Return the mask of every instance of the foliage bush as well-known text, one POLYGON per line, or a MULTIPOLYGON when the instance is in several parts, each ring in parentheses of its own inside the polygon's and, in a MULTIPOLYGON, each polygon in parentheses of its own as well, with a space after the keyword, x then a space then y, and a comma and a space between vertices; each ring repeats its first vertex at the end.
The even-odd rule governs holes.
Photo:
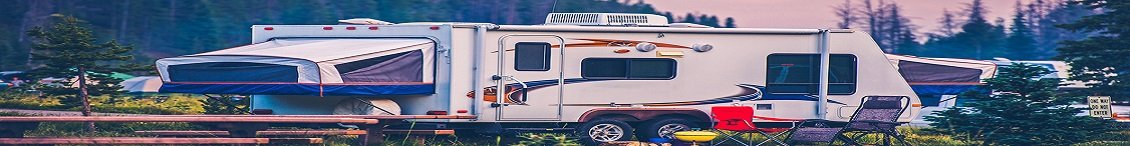
MULTIPOLYGON (((127 97, 99 96, 91 98, 91 104, 94 112, 111 113, 142 114, 199 114, 204 113, 204 102, 202 98, 188 95, 178 94, 174 94, 166 97, 127 97)), ((64 105, 60 97, 56 96, 47 96, 41 97, 36 95, 10 92, 0 93, 0 108, 17 109, 44 110, 54 110, 77 111, 82 109, 79 107, 72 107, 64 105)))
POLYGON ((210 97, 205 99, 203 107, 205 114, 224 114, 228 115, 237 114, 249 114, 249 111, 244 109, 250 106, 250 101, 245 98, 236 97, 232 95, 220 95, 217 97, 210 97))
POLYGON ((0 100, 0 108, 15 109, 19 109, 42 110, 63 109, 67 109, 60 104, 56 104, 50 103, 40 102, 33 100, 0 100))
POLYGON ((178 114, 199 114, 204 113, 203 102, 201 98, 178 94, 165 97, 150 97, 134 98, 130 97, 124 98, 119 97, 119 98, 110 97, 104 98, 93 98, 96 99, 91 101, 95 112, 118 113, 151 114, 173 115, 178 114), (158 98, 166 98, 162 101, 158 101, 158 98))

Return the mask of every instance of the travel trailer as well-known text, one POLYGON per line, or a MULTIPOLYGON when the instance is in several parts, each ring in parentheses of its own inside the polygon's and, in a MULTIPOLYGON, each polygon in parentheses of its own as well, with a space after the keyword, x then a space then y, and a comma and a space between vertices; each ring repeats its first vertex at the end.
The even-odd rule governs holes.
MULTIPOLYGON (((407 115, 474 115, 475 119, 441 119, 415 120, 415 128, 423 127, 481 132, 497 132, 513 130, 575 130, 584 140, 600 142, 672 136, 672 132, 709 126, 710 106, 741 104, 756 107, 756 115, 770 119, 824 119, 834 121, 847 121, 865 96, 906 96, 911 104, 898 121, 909 122, 921 107, 915 94, 869 35, 860 31, 833 29, 712 28, 694 24, 670 23, 663 16, 644 14, 587 13, 550 13, 544 25, 500 25, 481 23, 420 22, 395 24, 369 19, 341 20, 339 25, 252 25, 252 42, 248 45, 198 54, 159 59, 157 65, 164 84, 160 92, 251 95, 251 109, 261 114, 384 114, 407 115)), ((766 125, 790 126, 782 121, 763 120, 766 125)))

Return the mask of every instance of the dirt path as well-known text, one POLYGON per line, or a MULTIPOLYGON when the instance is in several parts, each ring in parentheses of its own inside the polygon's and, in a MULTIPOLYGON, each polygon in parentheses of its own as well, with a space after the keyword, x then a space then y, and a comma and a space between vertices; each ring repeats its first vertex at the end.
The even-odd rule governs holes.
MULTIPOLYGON (((75 111, 63 111, 41 110, 35 110, 13 109, 0 109, 0 112, 11 112, 29 115, 44 116, 82 116, 81 112, 75 111)), ((93 115, 102 116, 113 116, 136 115, 144 115, 142 114, 133 114, 111 113, 97 113, 97 112, 93 115)))

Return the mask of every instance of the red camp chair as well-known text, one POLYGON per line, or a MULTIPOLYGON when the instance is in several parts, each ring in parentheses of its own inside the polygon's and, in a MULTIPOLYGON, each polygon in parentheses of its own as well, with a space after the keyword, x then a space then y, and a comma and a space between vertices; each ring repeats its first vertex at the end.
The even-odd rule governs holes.
MULTIPOLYGON (((755 117, 753 107, 747 106, 714 106, 711 111, 712 118, 718 122, 713 128, 717 130, 732 131, 737 133, 731 134, 722 133, 721 135, 727 138, 713 145, 721 145, 728 141, 732 140, 742 145, 748 146, 753 142, 751 138, 748 143, 743 142, 740 136, 748 134, 752 137, 754 133, 760 134, 768 138, 756 145, 760 145, 770 141, 776 142, 781 145, 788 145, 776 138, 782 134, 782 133, 791 129, 792 128, 758 128, 752 121, 755 117)), ((777 121, 787 121, 794 122, 797 120, 766 118, 761 118, 762 119, 777 121)))

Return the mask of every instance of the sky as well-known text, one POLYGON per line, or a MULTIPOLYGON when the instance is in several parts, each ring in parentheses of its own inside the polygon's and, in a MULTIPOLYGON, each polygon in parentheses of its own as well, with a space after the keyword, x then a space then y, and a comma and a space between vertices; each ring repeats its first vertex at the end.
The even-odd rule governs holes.
MULTIPOLYGON (((669 11, 678 16, 682 16, 689 12, 716 15, 721 18, 730 17, 735 18, 737 27, 793 28, 834 28, 838 21, 834 11, 834 7, 842 4, 846 0, 644 0, 661 11, 669 11)), ((887 0, 898 4, 903 8, 901 12, 917 26, 917 33, 934 32, 939 26, 938 21, 942 16, 943 10, 962 11, 971 0, 887 0)), ((987 19, 993 22, 998 17, 1010 20, 1014 12, 1016 0, 983 0, 989 11, 987 19)), ((858 4, 863 0, 852 0, 854 4, 858 4)), ((1034 0, 1021 0, 1026 3, 1034 0)))

